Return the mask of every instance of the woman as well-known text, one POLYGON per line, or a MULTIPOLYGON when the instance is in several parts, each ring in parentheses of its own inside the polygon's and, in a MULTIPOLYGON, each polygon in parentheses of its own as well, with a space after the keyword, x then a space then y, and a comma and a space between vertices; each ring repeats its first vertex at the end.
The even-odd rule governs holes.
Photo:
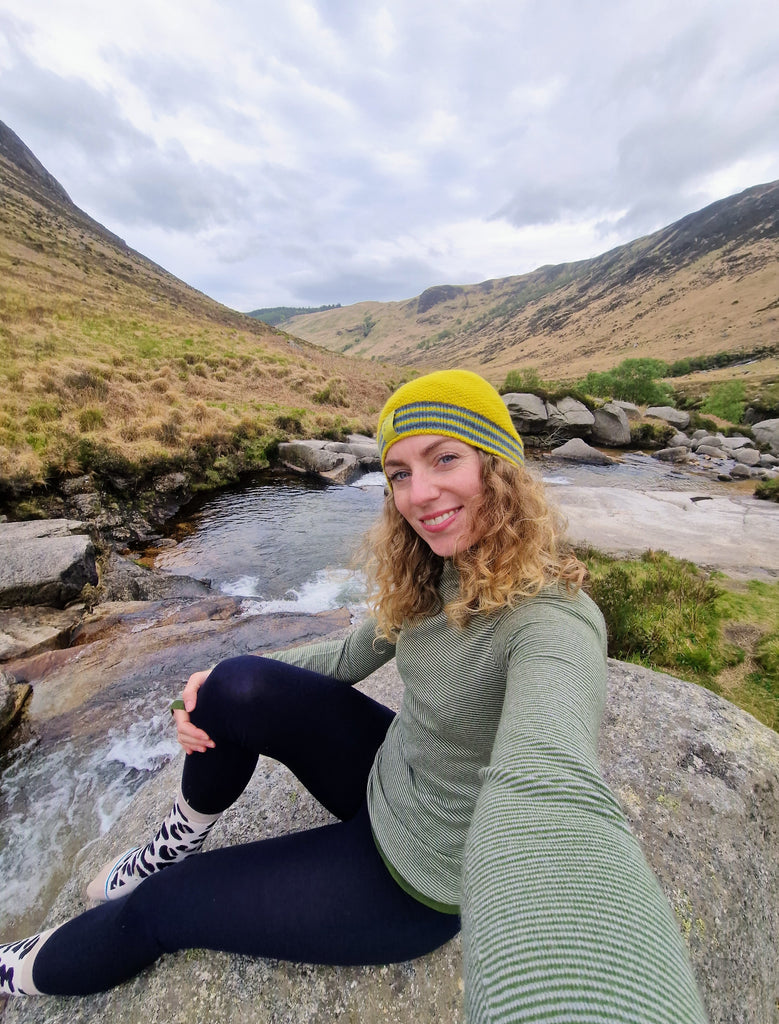
POLYGON ((115 986, 169 951, 198 947, 325 964, 376 964, 413 958, 441 946, 463 926, 466 1010, 471 1021, 521 1020, 703 1022, 705 1018, 672 914, 597 768, 595 743, 605 694, 605 629, 598 608, 579 590, 585 571, 576 559, 559 551, 555 524, 539 487, 524 470, 523 447, 499 394, 479 376, 463 371, 442 371, 405 384, 390 398, 380 417, 378 441, 390 492, 373 538, 374 616, 342 640, 326 641, 267 658, 239 657, 192 676, 174 713, 186 757, 179 797, 151 842, 107 865, 87 889, 102 905, 41 936, 0 947, 1 992, 80 994, 115 986), (194 856, 218 817, 242 792, 261 753, 282 761, 340 821, 324 828, 194 856), (395 656, 406 688, 398 716, 350 686, 395 656))

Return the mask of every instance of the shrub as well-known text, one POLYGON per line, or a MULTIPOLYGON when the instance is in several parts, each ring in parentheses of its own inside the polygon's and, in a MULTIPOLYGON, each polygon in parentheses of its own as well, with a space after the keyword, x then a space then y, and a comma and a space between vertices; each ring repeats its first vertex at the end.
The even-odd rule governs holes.
POLYGON ((580 383, 580 388, 588 393, 602 397, 611 397, 639 404, 669 404, 673 399, 673 389, 657 379, 667 373, 667 364, 660 360, 646 358, 625 360, 612 370, 604 372, 590 372, 580 383))
POLYGON ((706 577, 691 563, 673 558, 665 553, 648 551, 637 562, 620 562, 600 554, 587 556, 593 597, 601 608, 607 623, 609 654, 614 657, 696 677, 701 681, 710 681, 725 661, 718 634, 719 614, 715 605, 723 590, 706 577))
POLYGON ((58 420, 61 416, 61 411, 59 407, 51 403, 41 401, 39 402, 33 402, 28 409, 28 416, 42 422, 52 422, 58 420))
POLYGON ((698 411, 694 411, 690 413, 690 420, 689 429, 693 431, 700 429, 704 429, 713 434, 719 429, 714 421, 701 415, 698 411))
POLYGON ((319 404, 327 404, 337 406, 348 406, 349 402, 346 394, 345 381, 338 379, 334 379, 329 381, 322 390, 313 394, 313 401, 319 404))
POLYGON ((676 432, 675 428, 666 423, 651 422, 631 423, 630 428, 631 447, 643 449, 648 448, 662 448, 667 447, 676 432))
POLYGON ((295 434, 299 435, 303 433, 303 423, 304 411, 299 409, 292 409, 285 413, 280 414, 274 418, 275 425, 281 430, 291 434, 295 434))
POLYGON ((499 390, 501 394, 505 394, 517 392, 531 392, 543 386, 538 372, 535 368, 529 367, 523 371, 521 370, 509 370, 503 384, 499 390))
POLYGON ((740 423, 743 418, 745 407, 745 382, 734 380, 715 385, 700 407, 701 412, 716 416, 735 424, 740 423))

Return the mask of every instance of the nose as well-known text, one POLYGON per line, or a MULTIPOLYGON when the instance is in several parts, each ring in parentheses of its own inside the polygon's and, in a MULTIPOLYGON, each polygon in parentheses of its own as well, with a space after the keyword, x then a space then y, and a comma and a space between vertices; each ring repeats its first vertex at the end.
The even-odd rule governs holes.
POLYGON ((426 467, 419 468, 412 472, 410 483, 411 483, 410 494, 412 502, 417 505, 424 505, 437 498, 440 493, 440 488, 437 483, 434 474, 426 467))

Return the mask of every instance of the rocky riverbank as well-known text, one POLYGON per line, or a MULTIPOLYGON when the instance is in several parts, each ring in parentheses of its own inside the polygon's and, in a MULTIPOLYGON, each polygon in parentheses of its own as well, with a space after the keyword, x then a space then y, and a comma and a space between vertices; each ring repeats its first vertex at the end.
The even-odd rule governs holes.
MULTIPOLYGON (((643 410, 629 402, 611 401, 593 410, 571 396, 552 403, 530 393, 509 393, 502 397, 527 448, 565 460, 601 464, 627 450, 653 451, 658 458, 689 466, 722 482, 737 480, 772 480, 779 476, 779 420, 762 421, 751 426, 752 437, 743 434, 731 436, 700 430, 685 434, 690 421, 689 413, 669 407, 651 407, 643 410)), ((198 484, 187 472, 171 472, 150 480, 137 480, 95 471, 70 478, 8 506, 12 518, 70 519, 88 523, 104 541, 116 547, 139 548, 160 537, 165 522, 191 500, 198 484)), ((277 468, 313 475, 332 483, 351 483, 365 473, 381 470, 375 438, 353 434, 340 441, 309 439, 278 444, 273 461, 277 468)))
MULTIPOLYGON (((779 788, 779 736, 707 690, 638 667, 610 661, 609 694, 600 748, 602 767, 673 907, 689 949, 712 1024, 773 1024, 779 971, 779 820, 775 795, 779 788)), ((358 1019, 366 1024, 462 1022, 461 949, 457 940, 435 954, 414 962, 378 968, 321 968, 192 951, 168 957, 136 979, 108 993, 81 999, 42 998, 9 1002, 3 1024, 89 1024, 107 1019, 120 1024, 162 1021, 172 1024, 208 1019, 213 1024, 243 1024, 249 1002, 253 1019, 283 1024, 358 1019)), ((329 818, 283 768, 263 759, 249 790, 220 822, 208 843, 225 845, 321 824, 329 818)), ((181 767, 177 759, 141 791, 114 829, 76 857, 73 869, 46 919, 52 925, 85 908, 83 886, 100 863, 144 835, 167 807, 181 767)), ((369 694, 396 707, 401 685, 393 665, 386 666, 362 685, 369 694)), ((131 658, 112 660, 113 673, 151 666, 146 650, 161 652, 159 641, 143 633, 131 658)), ((175 645, 167 632, 168 659, 189 659, 190 632, 185 631, 175 645)), ((102 652, 95 650, 92 662, 97 670, 102 652)))

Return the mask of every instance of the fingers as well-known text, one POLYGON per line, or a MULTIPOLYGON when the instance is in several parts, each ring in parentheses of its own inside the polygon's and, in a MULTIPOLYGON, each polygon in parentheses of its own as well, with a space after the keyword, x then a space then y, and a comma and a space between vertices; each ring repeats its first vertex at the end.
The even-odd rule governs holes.
POLYGON ((195 726, 190 720, 188 712, 176 709, 173 713, 177 729, 177 739, 187 754, 198 752, 202 753, 216 745, 205 731, 195 726))
POLYGON ((185 706, 187 712, 191 712, 195 708, 197 699, 197 693, 210 674, 210 669, 193 673, 189 678, 182 694, 185 706))
POLYGON ((182 693, 185 709, 172 712, 176 721, 178 741, 188 755, 197 751, 201 753, 216 746, 205 731, 196 727, 190 720, 190 714, 196 707, 198 691, 210 674, 211 668, 191 674, 182 693))

